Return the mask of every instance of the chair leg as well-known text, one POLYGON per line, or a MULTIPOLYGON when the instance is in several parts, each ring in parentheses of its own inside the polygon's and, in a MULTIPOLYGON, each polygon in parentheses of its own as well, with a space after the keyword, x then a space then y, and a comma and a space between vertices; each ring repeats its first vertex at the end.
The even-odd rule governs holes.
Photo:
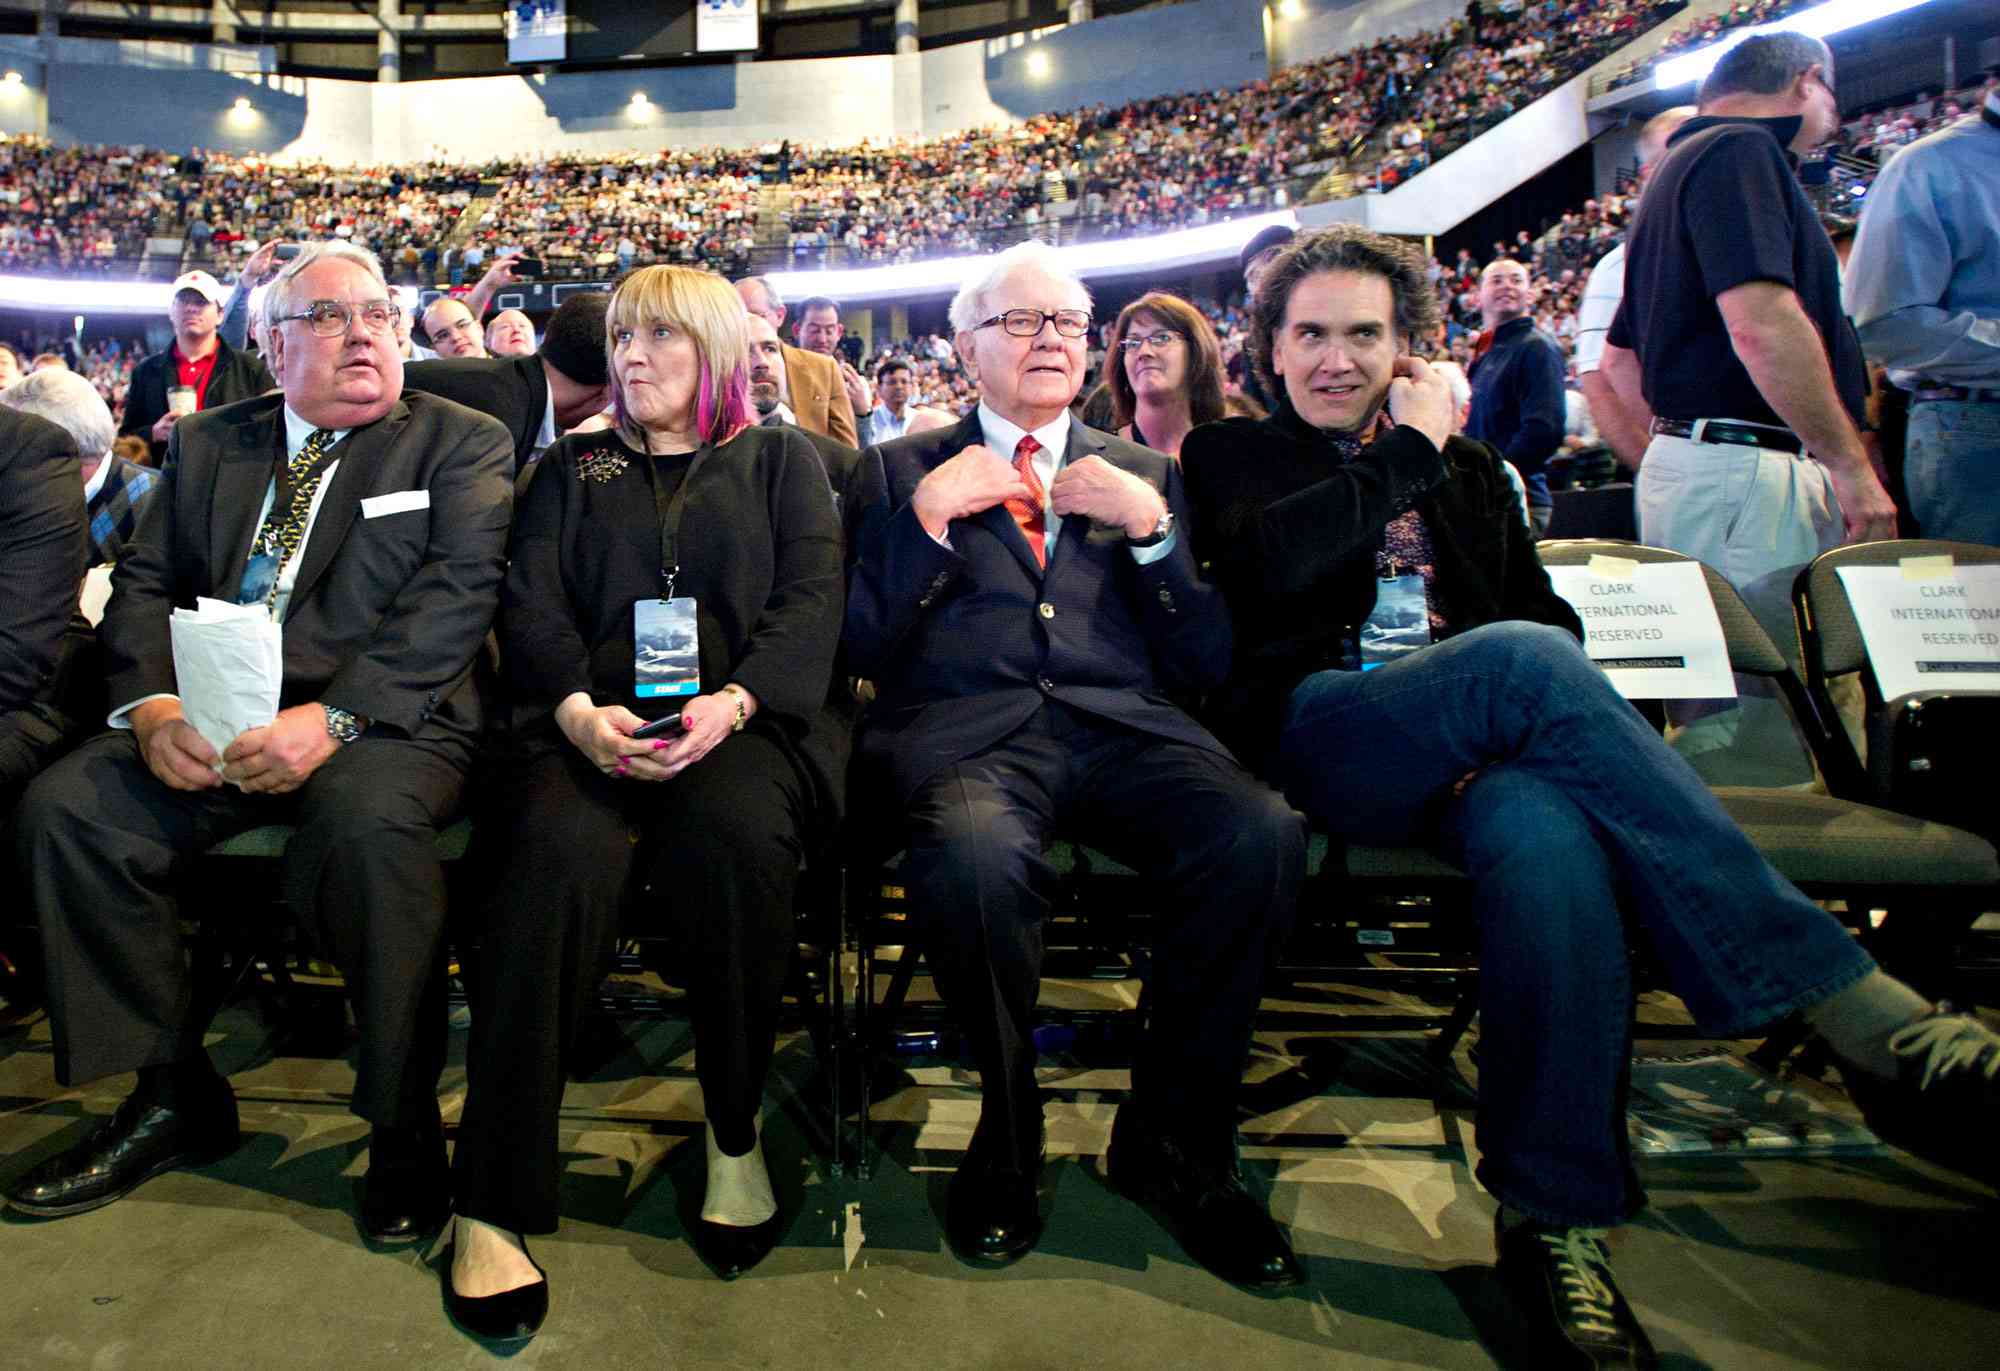
POLYGON ((1441 1067, 1448 1064, 1458 1044, 1478 1013, 1480 987, 1476 976, 1468 980, 1438 1036, 1430 1045, 1429 1053, 1434 1065, 1441 1067))

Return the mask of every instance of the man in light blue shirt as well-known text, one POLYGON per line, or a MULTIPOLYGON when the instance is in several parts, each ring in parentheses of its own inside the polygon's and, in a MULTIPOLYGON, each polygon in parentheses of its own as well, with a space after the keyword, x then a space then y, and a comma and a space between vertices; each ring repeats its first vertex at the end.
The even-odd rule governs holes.
POLYGON ((913 367, 905 360, 893 357, 878 366, 875 377, 878 404, 865 416, 861 443, 864 447, 902 437, 907 431, 913 411, 910 402, 914 386, 913 367))
POLYGON ((1868 357, 1888 367, 1890 381, 1912 394, 1904 472, 1910 505, 1926 536, 2000 545, 2000 85, 1990 81, 1982 109, 1908 146, 1890 162, 1869 191, 1845 281, 1845 301, 1868 357))

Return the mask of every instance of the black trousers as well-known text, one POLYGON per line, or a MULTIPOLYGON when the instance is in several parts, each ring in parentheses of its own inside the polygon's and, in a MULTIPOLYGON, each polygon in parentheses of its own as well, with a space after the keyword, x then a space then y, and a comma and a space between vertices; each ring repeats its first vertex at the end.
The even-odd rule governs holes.
POLYGON ((75 734, 61 713, 49 705, 30 705, 17 710, 0 712, 0 826, 4 826, 28 784, 60 754, 75 734))
POLYGON ((171 790, 148 771, 130 731, 102 733, 50 768, 29 788, 18 814, 17 852, 45 938, 57 1077, 64 1085, 194 1057, 207 1024, 193 1021, 191 980, 181 943, 177 881, 184 864, 227 836, 270 822, 299 825, 284 862, 283 894, 325 937, 341 969, 362 1031, 353 1112, 378 1124, 413 1125, 434 1120, 447 1025, 438 967, 444 919, 443 878, 434 845, 437 828, 454 812, 463 786, 463 747, 370 736, 339 748, 299 790, 283 796, 246 795, 232 785, 196 793, 171 790))
POLYGON ((781 745, 754 726, 730 737, 672 780, 660 783, 607 778, 561 737, 528 746, 502 770, 477 822, 482 842, 497 839, 494 891, 484 910, 468 1062, 469 1091, 454 1154, 454 1193, 458 1213, 522 1233, 552 1233, 558 1218, 558 1119, 577 1022, 602 982, 625 911, 639 927, 670 931, 686 969, 704 1111, 721 1149, 735 1156, 750 1151, 788 970, 795 956, 794 897, 815 801, 812 788, 781 745))
POLYGON ((1032 1031, 1043 952, 1042 930, 1058 882, 1042 851, 1055 832, 1100 850, 1158 881, 1148 1031, 1133 1068, 1133 1101, 1151 1122, 1211 1157, 1233 1146, 1236 1100, 1265 969, 1289 930, 1304 870, 1305 822, 1282 798, 1223 755, 1139 733, 1052 702, 1023 728, 988 750, 942 771, 918 789, 909 808, 904 876, 910 905, 937 987, 962 1024, 982 1079, 984 1106, 974 1142, 996 1167, 1027 1167, 1040 1149, 1041 1114, 1032 1031))

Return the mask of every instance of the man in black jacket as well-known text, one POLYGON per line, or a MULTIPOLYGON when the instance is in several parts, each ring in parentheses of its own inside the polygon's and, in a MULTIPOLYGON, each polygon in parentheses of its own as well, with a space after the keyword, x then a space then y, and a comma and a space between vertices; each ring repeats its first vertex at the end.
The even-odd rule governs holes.
POLYGON ((176 338, 167 350, 142 359, 133 369, 119 435, 136 434, 149 439, 155 467, 163 460, 174 423, 183 416, 265 393, 277 383, 259 356, 232 348, 218 336, 226 294, 212 275, 196 269, 176 278, 170 311, 176 338))
POLYGON ((551 316, 539 352, 523 357, 451 357, 409 363, 404 369, 405 388, 440 395, 500 420, 514 439, 517 473, 560 435, 603 411, 610 397, 604 320, 610 295, 596 290, 572 293, 551 316))
POLYGON ((274 891, 325 935, 344 974, 361 1032, 353 1110, 373 1123, 361 1226, 375 1240, 413 1240, 444 1217, 445 1152, 435 1093, 446 1037, 441 975, 443 888, 434 836, 455 810, 482 720, 471 668, 496 611, 512 503, 508 437, 493 420, 431 395, 403 395, 392 302, 374 255, 344 242, 309 247, 274 282, 264 307, 284 393, 191 417, 173 430, 159 485, 119 566, 101 627, 112 727, 39 776, 21 805, 17 857, 48 948, 55 1071, 67 1086, 136 1069, 139 1084, 109 1120, 7 1189, 18 1211, 51 1218, 107 1205, 160 1171, 219 1159, 240 1142, 235 1096, 208 1059, 181 950, 177 876, 188 859, 233 834, 272 822, 296 824, 274 891), (282 681, 276 717, 233 738, 204 738, 183 715, 169 616, 203 596, 268 607, 282 628, 282 681))
POLYGON ((47 420, 0 407, 0 826, 9 818, 22 789, 57 753, 70 726, 58 697, 66 629, 77 610, 79 584, 87 564, 89 548, 75 442, 66 432, 47 420))
POLYGON ((1267 420, 1230 419, 1194 430, 1181 447, 1198 540, 1236 617, 1235 672, 1216 702, 1225 736, 1244 740, 1266 774, 1333 836, 1359 844, 1432 846, 1473 880, 1481 930, 1480 1182, 1497 1197, 1498 1270, 1543 1343, 1535 1365, 1653 1367, 1656 1354, 1613 1280, 1601 1233, 1642 1207, 1622 1109, 1630 1057, 1629 919, 1706 1035, 1738 1038, 1796 1011, 1831 1044, 1871 1119, 1895 1119, 1912 1144, 1993 1170, 1990 1144, 1967 1136, 1963 1118, 1993 1116, 2000 1040, 1975 1019, 1934 1006, 1879 971, 1841 926, 1769 866, 1706 787, 1579 649, 1579 618, 1551 589, 1490 447, 1451 435, 1452 401, 1440 377, 1407 350, 1436 327, 1437 301, 1414 248, 1343 224, 1298 239, 1273 265, 1255 307, 1251 345, 1280 408, 1267 420))
POLYGON ((1488 264, 1481 277, 1479 295, 1485 329, 1468 372, 1473 395, 1464 431, 1468 437, 1489 444, 1520 473, 1527 488, 1530 518, 1537 537, 1546 533, 1552 516, 1552 502, 1544 467, 1563 442, 1565 420, 1564 361, 1555 341, 1536 326, 1531 316, 1536 294, 1528 266, 1509 257, 1488 264))

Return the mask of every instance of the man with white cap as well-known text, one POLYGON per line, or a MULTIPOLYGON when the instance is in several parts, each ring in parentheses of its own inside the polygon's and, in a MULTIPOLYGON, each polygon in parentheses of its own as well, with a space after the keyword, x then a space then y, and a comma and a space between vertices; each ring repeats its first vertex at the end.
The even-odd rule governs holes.
POLYGON ((142 359, 133 369, 120 435, 135 434, 148 438, 156 467, 164 457, 174 423, 184 415, 263 394, 276 384, 258 356, 231 348, 218 334, 226 292, 214 276, 198 270, 185 273, 174 281, 169 313, 176 337, 168 349, 142 359))

